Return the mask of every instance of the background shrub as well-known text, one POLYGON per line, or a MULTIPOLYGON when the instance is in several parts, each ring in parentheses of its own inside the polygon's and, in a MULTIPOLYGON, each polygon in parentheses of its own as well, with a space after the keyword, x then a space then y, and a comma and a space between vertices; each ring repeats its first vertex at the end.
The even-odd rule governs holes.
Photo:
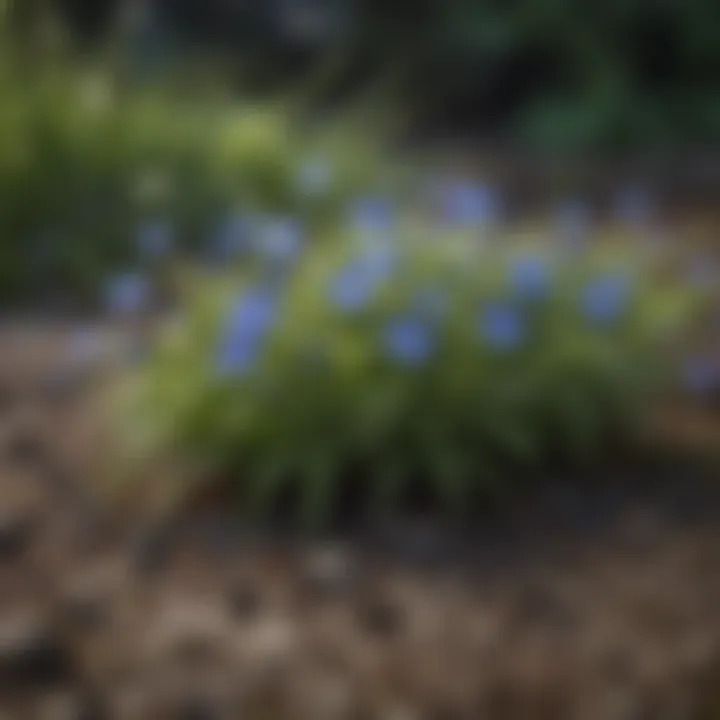
POLYGON ((140 239, 163 226, 169 245, 182 252, 204 253, 228 215, 239 212, 293 217, 311 232, 336 221, 347 197, 365 183, 379 151, 371 140, 360 140, 351 124, 340 117, 310 130, 287 103, 234 102, 205 93, 189 98, 179 95, 172 86, 128 87, 112 68, 79 66, 60 56, 27 69, 12 48, 4 48, 0 61, 0 131, 4 140, 0 153, 0 295, 4 301, 62 293, 81 298, 96 297, 99 282, 111 271, 138 264, 140 239))
MULTIPOLYGON (((267 0, 237 4, 212 0, 148 1, 152 11, 127 46, 133 57, 148 64, 147 55, 152 48, 170 58, 201 48, 234 60, 243 79, 257 86, 277 86, 312 72, 329 57, 341 57, 325 100, 347 95, 378 76, 393 75, 392 96, 420 127, 519 141, 555 150, 647 148, 660 149, 715 145, 720 131, 720 107, 716 79, 720 64, 720 54, 714 31, 720 19, 716 0, 661 2, 650 0, 615 0, 590 7, 582 0, 393 0, 267 0)), ((98 39, 111 32, 113 15, 123 7, 118 0, 57 0, 47 5, 62 8, 83 37, 98 39)))

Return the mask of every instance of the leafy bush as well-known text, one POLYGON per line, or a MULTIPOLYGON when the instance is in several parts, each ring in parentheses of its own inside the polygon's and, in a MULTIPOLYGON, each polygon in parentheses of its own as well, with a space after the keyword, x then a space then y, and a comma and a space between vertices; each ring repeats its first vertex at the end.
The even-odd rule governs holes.
POLYGON ((364 183, 377 152, 370 142, 359 139, 351 126, 339 120, 322 131, 304 129, 289 107, 277 103, 233 104, 205 96, 190 102, 165 88, 123 88, 118 75, 98 69, 91 72, 58 60, 57 65, 22 68, 11 52, 0 57, 0 131, 4 140, 0 153, 0 294, 6 300, 60 289, 84 297, 93 297, 99 281, 110 271, 138 262, 138 239, 163 224, 177 249, 198 251, 207 245, 225 216, 240 207, 246 212, 294 215, 312 231, 333 222, 344 197, 364 183))
POLYGON ((519 469, 540 468, 557 456, 573 459, 603 448, 613 435, 628 439, 649 402, 667 387, 671 362, 668 350, 697 307, 698 294, 677 283, 639 248, 598 245, 575 253, 543 243, 478 244, 477 236, 438 230, 432 238, 418 239, 417 229, 397 230, 383 240, 376 226, 370 240, 346 238, 310 250, 279 265, 266 259, 219 279, 196 279, 189 286, 185 314, 159 343, 150 361, 121 390, 129 435, 140 455, 171 449, 186 459, 195 483, 211 483, 228 476, 248 507, 265 510, 279 494, 294 487, 301 516, 310 523, 327 521, 334 501, 357 481, 371 507, 394 501, 405 491, 426 487, 440 500, 459 508, 471 495, 491 490, 519 469))

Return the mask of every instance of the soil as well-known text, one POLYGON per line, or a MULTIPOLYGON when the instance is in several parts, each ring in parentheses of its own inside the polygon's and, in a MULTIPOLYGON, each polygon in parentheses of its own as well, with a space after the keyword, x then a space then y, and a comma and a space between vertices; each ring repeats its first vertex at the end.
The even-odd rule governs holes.
POLYGON ((642 720, 709 720, 720 716, 720 533, 720 493, 712 469, 676 463, 542 483, 460 525, 425 516, 399 515, 323 539, 255 529, 218 507, 192 508, 170 525, 147 525, 132 514, 111 513, 102 501, 101 428, 94 387, 128 357, 128 336, 120 329, 100 325, 84 328, 81 347, 74 323, 24 322, 0 327, 0 717, 55 720, 95 718, 161 720, 165 718, 338 719, 642 720))

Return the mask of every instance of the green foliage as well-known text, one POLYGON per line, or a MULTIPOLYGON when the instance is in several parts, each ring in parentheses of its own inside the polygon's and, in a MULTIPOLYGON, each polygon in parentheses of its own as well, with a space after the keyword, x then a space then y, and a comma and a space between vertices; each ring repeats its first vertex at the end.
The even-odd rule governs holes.
POLYGON ((121 389, 123 433, 134 453, 142 457, 165 451, 179 452, 199 485, 228 477, 247 507, 264 513, 280 493, 290 488, 299 498, 297 509, 308 524, 327 522, 335 501, 353 481, 361 483, 363 500, 375 508, 423 487, 448 507, 461 508, 468 500, 560 457, 573 461, 603 450, 612 435, 626 439, 667 381, 672 343, 694 315, 699 298, 663 275, 638 250, 601 247, 570 256, 546 244, 528 247, 515 243, 482 247, 466 239, 439 235, 436 241, 422 241, 411 231, 393 247, 397 264, 364 305, 351 312, 331 294, 339 273, 360 257, 382 258, 388 249, 366 250, 348 241, 313 246, 284 284, 279 315, 253 366, 229 375, 219 372, 218 357, 232 306, 259 279, 252 270, 230 272, 224 280, 197 278, 189 284, 183 317, 159 343, 152 358, 121 389), (593 322, 582 310, 589 282, 602 277, 628 277, 630 291, 613 322, 593 322), (548 294, 525 298, 511 282, 511 270, 530 258, 548 271, 548 294), (411 314, 429 334, 401 341, 400 351, 387 344, 389 322, 411 314), (498 303, 517 312, 523 324, 514 341, 512 321, 487 332, 478 322, 484 311, 498 303))
MULTIPOLYGON (((159 21, 146 27, 125 48, 144 77, 154 74, 157 54, 185 61, 199 46, 181 39, 201 39, 200 45, 238 61, 241 75, 254 87, 275 87, 310 75, 329 55, 334 69, 327 84, 331 98, 350 93, 382 74, 399 74, 401 78, 389 98, 421 123, 439 118, 440 130, 488 130, 553 151, 673 147, 716 142, 720 131, 718 76, 720 69, 720 50, 715 30, 720 22, 720 5, 714 0, 611 0, 590 5, 586 0, 404 0, 366 3, 354 0, 303 3, 245 3, 240 9, 232 3, 195 1, 178 4, 152 3, 161 10, 159 21), (290 31, 288 20, 296 10, 307 10, 325 31, 308 45, 290 31)), ((72 15, 88 13, 74 3, 59 2, 73 7, 72 15)), ((98 0, 93 5, 118 5, 117 0, 98 0)))
POLYGON ((364 183, 378 150, 368 142, 358 140, 351 128, 339 123, 321 129, 305 130, 290 108, 278 103, 237 103, 205 96, 184 98, 168 87, 126 87, 117 73, 99 67, 93 70, 75 67, 65 59, 26 69, 15 54, 5 51, 0 58, 0 209, 0 297, 6 301, 64 289, 80 297, 94 297, 99 281, 112 270, 137 263, 137 233, 144 222, 160 217, 170 223, 179 249, 201 250, 223 215, 236 210, 297 214, 311 229, 332 222, 343 206, 344 198, 364 183), (326 162, 333 177, 328 191, 314 194, 304 191, 297 177, 304 163, 326 162))
MULTIPOLYGON (((424 14, 415 10, 415 3, 401 4, 408 16, 395 9, 405 23, 413 12, 417 18, 414 32, 423 38, 415 43, 417 58, 408 66, 414 94, 422 96, 424 107, 457 108, 459 113, 480 109, 472 118, 502 118, 504 132, 514 139, 526 140, 539 147, 556 150, 640 147, 679 147, 716 141, 720 130, 717 120, 718 89, 715 77, 720 66, 720 53, 710 30, 720 22, 718 4, 710 0, 681 3, 618 0, 589 6, 580 0, 513 0, 502 4, 491 0, 453 0, 427 7, 424 14)), ((404 33, 400 23, 387 33, 404 33)))

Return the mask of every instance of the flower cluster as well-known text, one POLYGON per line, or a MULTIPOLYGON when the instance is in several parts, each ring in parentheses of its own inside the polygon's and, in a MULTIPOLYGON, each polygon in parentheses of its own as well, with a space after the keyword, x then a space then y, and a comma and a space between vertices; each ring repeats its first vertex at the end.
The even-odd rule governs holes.
POLYGON ((217 360, 219 372, 224 375, 243 373, 251 369, 263 349, 263 345, 276 322, 279 308, 279 299, 271 289, 259 287, 250 289, 235 299, 230 310, 222 337, 217 360))
MULTIPOLYGON (((441 345, 444 327, 456 293, 449 278, 437 277, 433 280, 435 287, 422 287, 422 281, 412 275, 412 248, 387 245, 365 247, 361 252, 355 252, 327 275, 321 301, 341 317, 372 315, 380 328, 376 343, 377 350, 402 366, 421 366, 430 361, 441 345), (383 303, 386 296, 409 282, 414 291, 394 310, 386 309, 383 303), (409 277, 401 276, 401 268, 409 268, 409 277)), ((568 275, 568 268, 537 251, 517 253, 504 263, 505 287, 503 296, 478 299, 474 334, 479 344, 494 353, 510 353, 522 349, 533 332, 532 319, 562 285, 563 280, 555 275, 568 275)), ((263 290, 244 294, 231 305, 219 360, 224 373, 230 373, 235 365, 239 374, 244 374, 260 356, 264 340, 282 320, 278 310, 277 291, 263 290)), ((610 329, 630 312, 633 296, 633 278, 623 268, 591 274, 580 286, 575 295, 577 313, 587 331, 610 329)))
MULTIPOLYGON (((275 277, 293 268, 308 245, 317 243, 314 230, 302 213, 261 213, 241 204, 220 215, 200 250, 200 262, 219 270, 242 260, 256 260, 275 277)), ((361 309, 376 295, 398 259, 393 248, 402 232, 403 209, 388 194, 370 193, 347 201, 345 207, 346 224, 364 248, 366 256, 350 263, 329 282, 328 298, 341 309, 351 313, 361 309)), ((435 234, 442 239, 444 230, 450 233, 455 229, 477 230, 498 225, 505 215, 502 195, 492 186, 468 179, 447 179, 436 185, 437 195, 435 234)), ((551 290, 555 269, 552 257, 536 253, 518 258, 509 272, 508 280, 514 296, 525 301, 541 301, 551 290)), ((145 219, 137 228, 136 241, 138 259, 147 269, 150 264, 170 259, 178 250, 175 227, 168 216, 156 215, 145 219)), ((595 323, 610 323, 624 306, 629 289, 622 278, 609 278, 590 285, 581 303, 586 317, 595 323)), ((572 247, 576 247, 591 231, 591 207, 579 198, 571 198, 558 207, 553 233, 572 247)), ((328 157, 311 157, 298 167, 294 182, 303 197, 312 198, 329 194, 338 175, 328 157)), ((630 224, 650 217, 650 198, 640 188, 632 186, 617 194, 616 214, 630 224)))

